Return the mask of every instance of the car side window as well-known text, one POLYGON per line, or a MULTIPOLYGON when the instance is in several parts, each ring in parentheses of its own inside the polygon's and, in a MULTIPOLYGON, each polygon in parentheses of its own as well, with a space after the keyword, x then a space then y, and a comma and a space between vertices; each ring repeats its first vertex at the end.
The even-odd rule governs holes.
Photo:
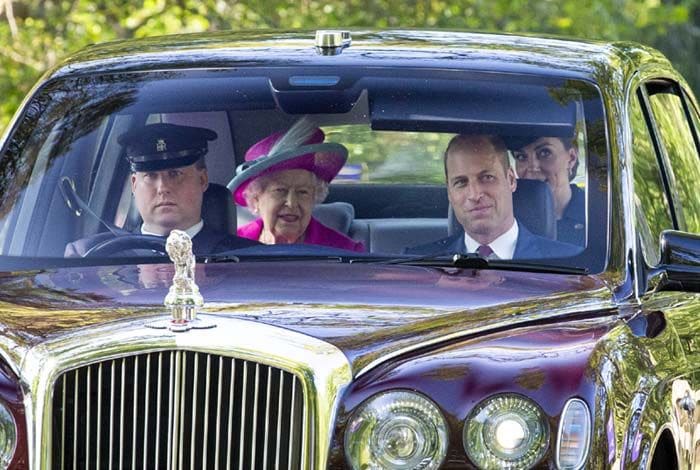
POLYGON ((675 84, 668 82, 652 82, 646 86, 652 113, 662 148, 660 152, 665 153, 670 169, 669 181, 677 198, 675 208, 680 228, 695 233, 700 233, 700 200, 697 193, 697 183, 700 179, 700 161, 690 125, 684 107, 679 88, 675 84))
POLYGON ((670 205, 666 195, 661 170, 647 122, 638 99, 633 99, 631 103, 630 117, 632 134, 633 164, 633 169, 635 192, 636 228, 639 235, 643 254, 647 264, 656 265, 659 259, 659 238, 662 230, 674 228, 670 205))

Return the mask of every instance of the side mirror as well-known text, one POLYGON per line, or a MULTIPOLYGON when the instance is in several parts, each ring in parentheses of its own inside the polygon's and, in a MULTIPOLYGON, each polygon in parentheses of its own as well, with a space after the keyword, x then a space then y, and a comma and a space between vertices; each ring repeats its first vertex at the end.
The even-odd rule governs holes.
POLYGON ((664 282, 658 287, 662 290, 679 290, 700 292, 700 235, 671 230, 664 230, 660 238, 660 263, 659 267, 664 273, 664 282))

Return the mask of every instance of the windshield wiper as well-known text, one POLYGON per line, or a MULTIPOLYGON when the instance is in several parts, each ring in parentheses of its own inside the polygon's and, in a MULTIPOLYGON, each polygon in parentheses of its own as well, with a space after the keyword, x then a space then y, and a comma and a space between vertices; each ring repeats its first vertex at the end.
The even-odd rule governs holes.
POLYGON ((518 271, 569 274, 587 274, 589 269, 580 267, 572 267, 513 260, 489 260, 474 254, 463 254, 443 255, 427 254, 429 255, 409 256, 379 260, 354 260, 350 262, 365 262, 369 261, 379 264, 409 264, 435 266, 464 268, 469 269, 496 269, 518 271))
POLYGON ((237 255, 229 254, 210 255, 202 258, 204 263, 221 263, 232 262, 237 263, 242 261, 247 262, 261 261, 268 262, 310 261, 327 261, 339 263, 345 263, 349 262, 348 258, 342 256, 332 255, 298 255, 296 254, 284 255, 276 253, 274 254, 241 254, 237 255))
POLYGON ((310 261, 324 261, 342 263, 347 263, 359 256, 370 256, 365 253, 357 253, 347 250, 314 245, 294 244, 287 245, 283 244, 275 245, 258 245, 221 252, 202 257, 205 263, 263 261, 269 262, 310 261))
POLYGON ((469 254, 465 255, 461 254, 448 255, 431 253, 423 255, 406 255, 402 257, 392 258, 383 257, 379 259, 375 257, 371 258, 366 258, 353 260, 352 262, 357 263, 388 264, 421 264, 447 266, 457 266, 456 262, 463 263, 469 263, 468 267, 459 265, 461 267, 488 268, 490 264, 488 260, 475 254, 469 254))
POLYGON ((226 262, 236 263, 240 262, 240 259, 237 255, 210 255, 202 257, 202 262, 206 264, 213 263, 228 263, 226 262))

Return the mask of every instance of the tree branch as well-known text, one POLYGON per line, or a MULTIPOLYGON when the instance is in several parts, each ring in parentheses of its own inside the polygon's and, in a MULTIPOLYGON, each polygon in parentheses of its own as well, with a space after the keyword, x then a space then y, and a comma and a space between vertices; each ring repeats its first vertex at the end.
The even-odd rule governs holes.
POLYGON ((12 3, 13 0, 0 0, 0 14, 1 16, 4 10, 10 29, 12 37, 16 38, 18 34, 18 30, 13 10, 12 3))
POLYGON ((39 72, 43 72, 46 68, 47 64, 34 60, 27 58, 23 56, 13 49, 5 47, 6 48, 0 48, 0 55, 3 55, 15 62, 30 67, 35 70, 39 72))

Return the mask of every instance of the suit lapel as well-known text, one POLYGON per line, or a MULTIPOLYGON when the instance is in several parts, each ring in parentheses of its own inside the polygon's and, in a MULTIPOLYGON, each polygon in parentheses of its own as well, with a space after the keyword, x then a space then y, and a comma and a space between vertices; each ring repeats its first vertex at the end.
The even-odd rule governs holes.
POLYGON ((518 223, 518 237, 515 248, 513 258, 532 258, 543 257, 543 253, 541 251, 536 238, 530 231, 525 228, 522 224, 518 223))
POLYGON ((464 238, 464 231, 460 235, 456 235, 446 240, 446 244, 445 249, 452 254, 466 254, 466 248, 464 238))

